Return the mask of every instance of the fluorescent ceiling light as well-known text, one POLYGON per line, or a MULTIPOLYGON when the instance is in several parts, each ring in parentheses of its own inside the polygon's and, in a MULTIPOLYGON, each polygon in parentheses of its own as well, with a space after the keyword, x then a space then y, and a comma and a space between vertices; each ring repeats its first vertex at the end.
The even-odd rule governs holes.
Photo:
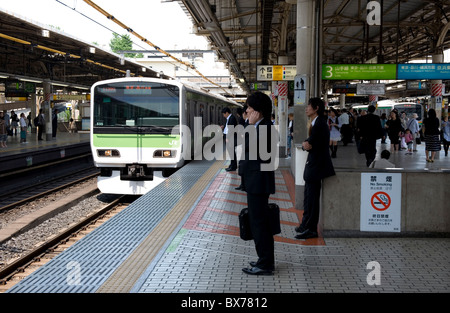
POLYGON ((42 80, 38 80, 23 78, 19 78, 19 80, 29 82, 37 83, 41 83, 43 82, 42 80))

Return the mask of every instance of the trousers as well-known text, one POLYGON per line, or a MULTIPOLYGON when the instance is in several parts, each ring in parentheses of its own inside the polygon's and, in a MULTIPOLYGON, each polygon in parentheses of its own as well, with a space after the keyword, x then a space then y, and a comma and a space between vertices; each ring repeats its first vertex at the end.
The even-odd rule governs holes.
POLYGON ((307 229, 313 232, 317 232, 317 225, 319 220, 320 206, 320 196, 322 180, 315 180, 311 181, 305 182, 304 199, 304 205, 303 203, 304 209, 303 216, 301 225, 303 229, 307 229))
POLYGON ((256 266, 261 269, 268 270, 273 270, 275 261, 274 252, 274 240, 271 228, 268 202, 269 200, 269 194, 259 194, 247 193, 248 208, 250 225, 253 236, 258 259, 256 266))

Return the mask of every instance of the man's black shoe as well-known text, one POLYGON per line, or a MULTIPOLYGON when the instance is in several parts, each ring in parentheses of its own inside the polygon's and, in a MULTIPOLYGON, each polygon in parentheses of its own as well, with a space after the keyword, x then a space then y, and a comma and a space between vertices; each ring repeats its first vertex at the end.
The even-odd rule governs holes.
POLYGON ((227 172, 232 171, 236 171, 236 168, 231 168, 229 167, 225 169, 227 172))
POLYGON ((299 233, 303 233, 305 230, 301 225, 297 227, 295 227, 295 231, 299 233))
MULTIPOLYGON (((250 266, 255 267, 257 267, 257 262, 253 261, 251 261, 249 262, 250 266)), ((274 270, 274 268, 271 269, 274 270)))
POLYGON ((254 267, 250 268, 243 268, 242 271, 247 274, 252 275, 273 275, 273 271, 271 270, 264 270, 257 267, 254 267))
POLYGON ((295 236, 296 239, 305 239, 316 238, 318 237, 318 233, 317 232, 309 231, 311 230, 307 230, 295 236))

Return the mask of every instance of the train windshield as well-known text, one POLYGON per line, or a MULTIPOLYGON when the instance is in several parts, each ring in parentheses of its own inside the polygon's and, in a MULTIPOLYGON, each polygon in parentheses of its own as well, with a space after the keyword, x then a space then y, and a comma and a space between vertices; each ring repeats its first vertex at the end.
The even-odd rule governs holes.
POLYGON ((149 132, 160 129, 169 129, 179 124, 179 98, 180 92, 178 87, 161 83, 147 82, 120 82, 100 85, 95 87, 94 94, 94 102, 93 119, 94 127, 114 127, 145 128, 149 132))
POLYGON ((413 113, 417 113, 418 117, 418 120, 422 120, 422 106, 419 104, 398 104, 400 105, 395 105, 395 107, 398 111, 399 113, 404 112, 405 112, 407 117, 412 119, 413 113))

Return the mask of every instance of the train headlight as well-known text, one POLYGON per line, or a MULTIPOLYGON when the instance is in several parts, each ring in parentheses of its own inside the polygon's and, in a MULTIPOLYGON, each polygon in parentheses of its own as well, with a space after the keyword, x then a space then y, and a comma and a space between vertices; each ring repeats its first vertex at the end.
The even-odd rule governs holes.
POLYGON ((172 158, 176 156, 176 151, 174 150, 156 150, 154 153, 154 157, 157 158, 172 158))
POLYGON ((114 149, 104 149, 100 150, 101 149, 97 150, 97 153, 99 157, 120 157, 120 152, 118 150, 114 149))

